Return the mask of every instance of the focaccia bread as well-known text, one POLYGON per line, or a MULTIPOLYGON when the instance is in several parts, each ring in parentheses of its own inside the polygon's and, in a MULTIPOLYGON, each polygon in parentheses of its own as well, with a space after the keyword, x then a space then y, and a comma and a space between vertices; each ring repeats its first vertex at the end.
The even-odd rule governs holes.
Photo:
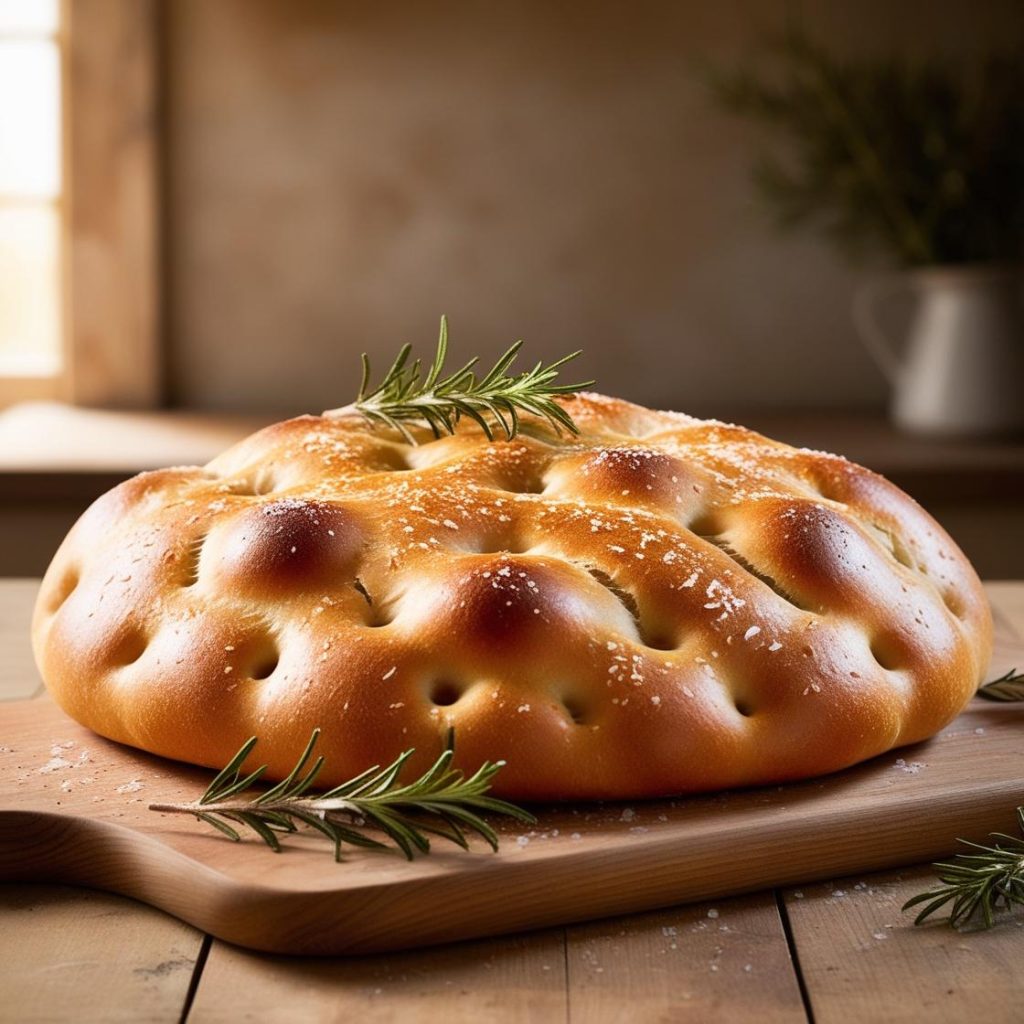
POLYGON ((493 787, 498 795, 529 800, 653 797, 798 779, 832 771, 935 733, 956 715, 975 691, 991 655, 991 617, 979 580, 957 546, 917 504, 886 480, 839 457, 780 444, 740 427, 646 409, 594 393, 562 401, 582 433, 562 436, 529 416, 515 439, 489 441, 470 420, 440 441, 417 429, 418 447, 352 413, 292 419, 261 430, 205 466, 143 473, 102 497, 83 515, 57 553, 42 585, 32 628, 38 665, 54 697, 71 716, 103 736, 175 759, 221 768, 251 734, 272 778, 286 774, 316 726, 327 765, 321 780, 332 785, 415 746, 410 778, 438 756, 449 725, 455 728, 457 765, 472 769, 485 759, 508 761, 493 787))

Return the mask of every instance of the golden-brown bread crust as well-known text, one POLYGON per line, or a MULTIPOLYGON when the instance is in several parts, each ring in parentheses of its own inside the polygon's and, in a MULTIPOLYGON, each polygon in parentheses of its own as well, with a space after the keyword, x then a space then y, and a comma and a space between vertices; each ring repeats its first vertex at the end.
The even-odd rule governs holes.
POLYGON ((914 501, 884 479, 837 456, 792 448, 736 426, 651 410, 585 393, 563 402, 582 434, 561 438, 529 418, 520 437, 489 442, 474 424, 463 421, 456 435, 414 446, 349 412, 293 419, 259 431, 202 468, 174 468, 139 475, 104 495, 82 516, 57 553, 42 585, 32 628, 36 656, 47 685, 66 712, 102 735, 172 758, 220 768, 253 733, 274 778, 285 774, 317 725, 331 785, 413 746, 419 771, 441 751, 448 725, 455 726, 458 764, 506 759, 494 791, 518 799, 638 798, 798 779, 832 771, 935 733, 960 711, 982 678, 991 652, 991 617, 978 577, 951 539, 914 501))

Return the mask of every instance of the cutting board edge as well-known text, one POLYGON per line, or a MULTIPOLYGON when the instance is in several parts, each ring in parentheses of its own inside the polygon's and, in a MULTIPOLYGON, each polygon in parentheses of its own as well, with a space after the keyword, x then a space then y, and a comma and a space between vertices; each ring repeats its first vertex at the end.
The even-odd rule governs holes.
POLYGON ((819 823, 829 841, 824 848, 800 842, 793 822, 761 830, 758 853, 724 861, 708 834, 687 848, 677 834, 621 844, 609 851, 567 850, 546 857, 499 863, 473 871, 304 891, 257 884, 235 878, 177 850, 153 836, 118 824, 41 811, 0 811, 0 880, 59 881, 105 889, 147 902, 231 943, 277 953, 336 955, 405 948, 597 918, 882 869, 930 860, 953 853, 956 837, 979 841, 991 832, 1010 828, 1024 780, 1008 780, 979 787, 966 784, 942 796, 942 808, 953 807, 959 816, 955 837, 941 826, 934 795, 923 791, 896 807, 862 806, 839 815, 841 828, 831 826, 826 814, 819 823), (868 836, 857 859, 847 857, 850 836, 868 836), (785 844, 784 862, 763 857, 763 847, 785 844), (505 908, 501 928, 493 927, 496 902, 505 908))

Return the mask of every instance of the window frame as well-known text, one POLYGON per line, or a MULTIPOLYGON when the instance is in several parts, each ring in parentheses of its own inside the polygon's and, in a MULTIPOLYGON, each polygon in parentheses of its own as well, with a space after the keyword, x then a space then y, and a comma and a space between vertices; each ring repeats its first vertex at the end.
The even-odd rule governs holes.
POLYGON ((97 407, 154 408, 162 398, 159 189, 158 0, 60 0, 59 43, 61 67, 62 190, 58 202, 61 236, 61 369, 53 376, 0 375, 0 407, 22 401, 55 399, 97 407))
POLYGON ((53 34, 39 35, 33 30, 23 36, 17 32, 10 36, 6 33, 0 33, 0 38, 52 39, 57 48, 59 67, 60 109, 60 189, 56 197, 37 200, 31 197, 21 200, 3 201, 4 208, 43 205, 51 207, 57 216, 58 232, 58 275, 57 288, 60 301, 60 317, 58 346, 60 366, 55 373, 5 373, 0 368, 0 408, 20 400, 60 398, 67 361, 67 334, 65 293, 66 289, 67 222, 66 139, 67 113, 67 43, 65 17, 65 6, 71 0, 59 0, 57 29, 53 34))

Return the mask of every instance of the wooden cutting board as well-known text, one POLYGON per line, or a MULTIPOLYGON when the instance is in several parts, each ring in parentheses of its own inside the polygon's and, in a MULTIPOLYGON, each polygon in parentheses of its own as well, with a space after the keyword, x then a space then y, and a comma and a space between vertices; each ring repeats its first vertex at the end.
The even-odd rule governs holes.
MULTIPOLYGON (((538 825, 500 824, 501 850, 495 855, 481 845, 468 854, 438 841, 432 854, 409 864, 398 853, 350 852, 345 863, 335 865, 327 842, 302 835, 288 838, 283 853, 275 855, 256 839, 235 845, 193 819, 150 812, 148 803, 193 800, 209 783, 211 772, 152 757, 99 738, 70 720, 46 697, 0 704, 0 880, 61 881, 115 891, 161 908, 224 940, 271 952, 326 955, 389 950, 558 924, 926 861, 952 852, 956 835, 981 841, 990 831, 1014 831, 1014 810, 1024 799, 1024 706, 974 702, 953 724, 928 743, 892 752, 842 773, 798 784, 668 801, 536 809, 538 825)), ((1005 616, 1000 616, 993 675, 1024 662, 1024 644, 1005 616)))

